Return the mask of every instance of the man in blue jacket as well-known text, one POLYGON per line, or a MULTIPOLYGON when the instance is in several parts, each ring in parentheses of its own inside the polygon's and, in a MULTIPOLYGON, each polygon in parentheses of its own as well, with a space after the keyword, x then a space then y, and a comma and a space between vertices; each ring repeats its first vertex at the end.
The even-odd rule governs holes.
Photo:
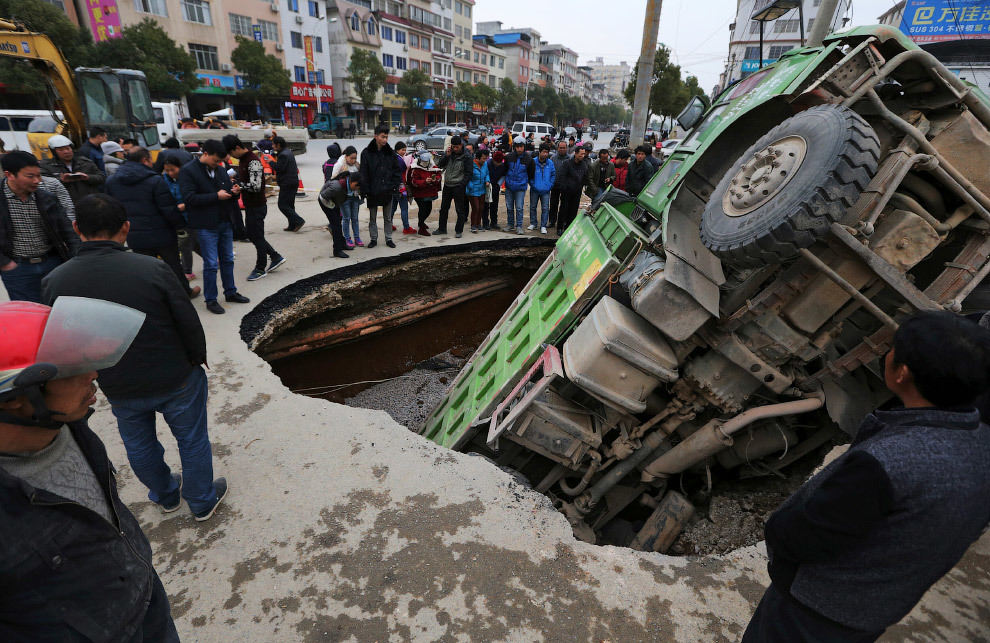
POLYGON ((539 148, 538 156, 533 166, 533 175, 530 181, 530 224, 527 230, 534 230, 537 225, 537 203, 541 204, 540 232, 546 235, 549 216, 549 208, 550 194, 556 179, 556 171, 554 163, 550 159, 550 146, 546 143, 542 143, 539 148))
POLYGON ((235 197, 240 191, 239 186, 234 186, 221 164, 228 154, 222 142, 218 140, 208 140, 203 143, 201 158, 182 167, 179 174, 179 183, 186 209, 189 227, 196 231, 203 262, 203 286, 207 309, 214 314, 223 314, 225 310, 217 300, 216 274, 219 269, 224 290, 225 300, 232 303, 249 303, 250 299, 238 293, 234 279, 233 230, 231 222, 230 208, 238 208, 235 197))
POLYGON ((525 151, 525 139, 521 136, 516 136, 513 145, 513 151, 506 156, 505 192, 507 215, 507 225, 504 231, 509 232, 515 231, 518 235, 524 234, 522 224, 526 189, 534 174, 534 162, 530 154, 525 151))
POLYGON ((125 161, 106 183, 106 193, 124 204, 130 224, 130 229, 127 235, 127 245, 135 252, 149 256, 161 258, 171 269, 190 298, 196 298, 202 290, 198 287, 191 288, 181 264, 177 234, 179 230, 186 230, 187 225, 164 178, 154 171, 149 151, 142 147, 133 147, 128 153, 125 161))
POLYGON ((744 635, 743 642, 872 641, 909 613, 933 583, 954 567, 990 521, 990 427, 982 423, 973 402, 990 384, 990 333, 973 322, 946 312, 923 312, 904 320, 893 337, 893 348, 883 359, 885 385, 902 402, 899 406, 867 415, 848 450, 798 489, 767 521, 765 529, 771 583, 744 635))

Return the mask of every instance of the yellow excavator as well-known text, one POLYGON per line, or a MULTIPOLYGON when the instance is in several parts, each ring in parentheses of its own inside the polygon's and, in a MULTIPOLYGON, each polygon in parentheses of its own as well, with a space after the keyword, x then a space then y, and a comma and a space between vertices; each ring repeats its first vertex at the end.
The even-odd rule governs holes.
POLYGON ((77 68, 73 71, 56 45, 44 34, 30 31, 22 25, 8 20, 0 19, 0 55, 27 61, 44 76, 50 93, 41 108, 51 110, 55 124, 53 131, 28 133, 33 153, 41 158, 51 157, 46 141, 55 132, 67 135, 77 147, 86 139, 88 131, 94 127, 100 127, 106 130, 112 140, 119 137, 136 139, 143 146, 151 150, 160 150, 159 136, 145 74, 136 70, 101 68, 77 68))

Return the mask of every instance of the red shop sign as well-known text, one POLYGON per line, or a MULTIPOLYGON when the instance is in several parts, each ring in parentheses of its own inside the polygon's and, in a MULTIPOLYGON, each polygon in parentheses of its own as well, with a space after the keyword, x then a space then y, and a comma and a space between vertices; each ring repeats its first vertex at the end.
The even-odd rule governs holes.
POLYGON ((333 102, 333 87, 330 85, 318 85, 294 82, 291 89, 291 96, 293 99, 305 101, 333 102))

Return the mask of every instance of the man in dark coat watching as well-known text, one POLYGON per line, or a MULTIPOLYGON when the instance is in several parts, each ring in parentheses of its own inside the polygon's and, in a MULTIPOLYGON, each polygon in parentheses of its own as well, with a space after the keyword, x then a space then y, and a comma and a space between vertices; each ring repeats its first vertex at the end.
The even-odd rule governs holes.
POLYGON ((655 168, 649 161, 647 157, 648 148, 645 146, 638 146, 635 151, 635 158, 629 162, 625 191, 631 196, 637 196, 650 180, 655 172, 655 168))
POLYGON ((272 139, 273 149, 277 155, 273 170, 279 190, 277 203, 279 209, 288 221, 288 226, 283 230, 287 231, 296 232, 304 226, 305 221, 295 210, 295 202, 298 191, 299 181, 298 167, 293 153, 289 148, 283 137, 277 136, 272 139))
POLYGON ((119 496, 113 469, 101 440, 86 424, 96 398, 96 370, 112 366, 126 350, 142 324, 142 314, 98 299, 65 298, 52 309, 33 302, 0 302, 0 369, 7 375, 0 387, 0 641, 148 641, 175 643, 179 640, 170 613, 167 594, 154 568, 152 549, 137 520, 119 496), (83 345, 87 351, 70 350, 83 345), (38 363, 43 349, 45 362, 38 363))
POLYGON ((130 225, 126 243, 134 252, 162 259, 178 278, 182 287, 190 298, 197 297, 201 291, 200 287, 191 288, 182 267, 179 253, 177 231, 186 229, 187 223, 178 209, 178 205, 162 175, 154 171, 150 153, 144 147, 133 147, 128 153, 125 161, 108 181, 106 187, 107 194, 124 204, 130 225))
POLYGON ((586 181, 586 176, 589 169, 589 164, 586 158, 587 150, 580 146, 575 148, 573 156, 560 165, 562 175, 557 182, 560 189, 561 199, 557 222, 557 235, 562 234, 577 215, 582 191, 586 181))
POLYGON ((156 172, 160 174, 164 171, 164 164, 168 162, 180 168, 193 160, 192 154, 186 150, 181 148, 180 143, 175 137, 171 137, 163 143, 163 148, 159 153, 153 167, 156 172))
POLYGON ((379 124, 374 131, 374 138, 362 152, 360 158, 360 171, 369 209, 369 228, 370 240, 366 248, 372 248, 377 245, 378 231, 377 217, 378 209, 382 209, 383 228, 387 247, 396 248, 392 238, 392 217, 395 211, 391 206, 392 201, 397 198, 399 186, 405 169, 396 153, 388 144, 389 126, 379 124))
POLYGON ((36 158, 26 151, 15 151, 4 154, 0 163, 4 176, 0 184, 0 268, 3 283, 11 300, 41 301, 41 280, 56 267, 74 255, 79 241, 63 208, 55 196, 39 187, 42 183, 42 171, 36 158))
POLYGON ((104 129, 99 127, 95 127, 90 130, 88 140, 83 143, 79 148, 77 153, 93 162, 98 167, 100 171, 106 173, 104 161, 104 153, 102 150, 102 144, 109 141, 108 132, 104 129))
POLYGON ((74 225, 83 241, 78 255, 48 276, 43 285, 44 302, 53 303, 64 296, 102 298, 146 313, 144 323, 127 352, 116 365, 99 371, 99 383, 110 404, 134 474, 149 490, 148 498, 167 513, 178 509, 184 497, 196 521, 210 518, 226 493, 227 486, 225 478, 214 480, 211 447, 208 434, 207 380, 202 366, 207 360, 205 334, 194 308, 165 264, 145 256, 126 252, 122 242, 129 236, 126 210, 120 202, 107 195, 95 195, 82 201, 74 225), (164 459, 164 450, 157 437, 155 423, 157 413, 161 413, 177 441, 183 474, 172 473, 164 459))
POLYGON ((990 521, 990 432, 972 402, 990 386, 990 332, 967 319, 944 312, 922 312, 903 321, 893 337, 893 348, 882 361, 885 383, 901 404, 891 409, 874 411, 865 418, 848 450, 802 486, 767 521, 765 531, 771 582, 743 638, 743 642, 873 641, 910 612, 932 584, 953 568, 990 521))
POLYGON ((216 274, 219 268, 226 302, 249 303, 249 299, 237 291, 234 275, 233 230, 230 208, 237 208, 236 196, 240 191, 239 187, 233 185, 221 163, 227 158, 227 152, 220 140, 208 140, 203 143, 201 156, 195 162, 187 164, 180 169, 178 182, 185 206, 189 227, 196 231, 203 262, 202 279, 207 310, 215 314, 223 314, 225 310, 217 300, 216 274))

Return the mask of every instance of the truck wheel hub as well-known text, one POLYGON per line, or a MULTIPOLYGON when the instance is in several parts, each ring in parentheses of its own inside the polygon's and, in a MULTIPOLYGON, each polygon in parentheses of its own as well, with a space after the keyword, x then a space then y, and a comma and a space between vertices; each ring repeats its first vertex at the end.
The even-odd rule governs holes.
POLYGON ((807 144, 804 138, 794 135, 790 135, 777 140, 755 153, 753 157, 739 168, 723 198, 723 208, 726 215, 736 217, 745 215, 758 208, 776 196, 794 176, 804 160, 807 150, 807 144))

